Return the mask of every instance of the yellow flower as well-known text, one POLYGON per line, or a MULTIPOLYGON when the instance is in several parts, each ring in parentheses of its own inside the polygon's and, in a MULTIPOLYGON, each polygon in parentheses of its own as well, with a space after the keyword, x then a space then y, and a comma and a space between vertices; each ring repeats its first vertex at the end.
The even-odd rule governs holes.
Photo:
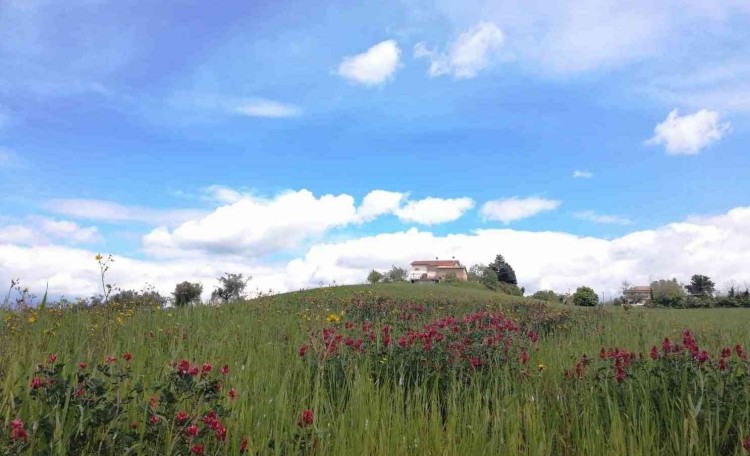
POLYGON ((32 316, 29 316, 27 320, 28 320, 29 323, 33 324, 36 320, 37 319, 35 315, 30 315, 32 316))
POLYGON ((330 313, 326 318, 326 320, 330 323, 335 323, 333 324, 340 322, 341 318, 340 316, 334 313, 330 313))
POLYGON ((101 254, 97 254, 95 257, 96 262, 97 261, 101 261, 103 257, 102 256, 101 254))
POLYGON ((545 365, 540 363, 539 365, 538 363, 538 368, 540 372, 545 370, 546 368, 546 366, 545 365))

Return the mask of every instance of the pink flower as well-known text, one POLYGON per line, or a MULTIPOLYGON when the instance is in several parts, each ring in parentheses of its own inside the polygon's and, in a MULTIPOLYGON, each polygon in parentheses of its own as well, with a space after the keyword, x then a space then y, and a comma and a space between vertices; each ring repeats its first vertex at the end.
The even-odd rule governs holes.
POLYGON ((721 358, 727 358, 731 357, 731 353, 732 353, 731 349, 727 347, 726 347, 721 350, 721 358))
POLYGON ((304 357, 306 354, 308 350, 308 346, 305 344, 304 344, 299 347, 298 354, 300 357, 304 357))
POLYGON ((526 364, 529 360, 530 357, 528 353, 524 350, 521 354, 521 355, 520 359, 522 364, 526 364))
POLYGON ((226 364, 220 368, 221 375, 228 375, 229 371, 229 366, 226 364))
POLYGON ((240 453, 244 454, 248 451, 249 443, 249 437, 245 436, 241 438, 240 447, 240 453))
POLYGON ((202 367, 202 372, 203 374, 207 374, 211 372, 213 368, 211 364, 209 363, 204 363, 204 364, 202 367))
POLYGON ((200 370, 195 366, 191 366, 188 371, 187 373, 191 376, 195 377, 196 376, 200 373, 200 370))
POLYGON ((706 362, 709 358, 709 354, 705 350, 700 352, 696 355, 696 359, 699 363, 703 363, 706 362))
POLYGON ((47 362, 49 364, 53 364, 57 359, 57 355, 53 354, 49 354, 47 362))
POLYGON ((158 406, 158 398, 155 396, 151 396, 149 399, 149 407, 153 409, 157 408, 158 406))
POLYGON ((225 427, 219 423, 215 428, 214 431, 217 440, 222 441, 226 441, 227 431, 225 427))
POLYGON ((749 454, 750 454, 750 436, 745 436, 743 440, 743 444, 742 445, 744 450, 749 454))
POLYGON ((237 392, 235 388, 231 388, 228 393, 229 398, 232 400, 236 399, 237 395, 237 392))
POLYGON ((31 383, 31 387, 34 391, 35 390, 42 388, 46 385, 45 384, 44 380, 38 377, 33 377, 31 383))
POLYGON ((19 418, 15 418, 17 419, 12 420, 10 424, 11 428, 10 439, 15 441, 20 440, 26 441, 28 438, 28 434, 24 427, 24 422, 19 418))
POLYGON ((83 370, 87 368, 88 366, 89 365, 85 362, 79 362, 77 366, 79 370, 83 370))
POLYGON ((191 425, 190 425, 186 428, 185 432, 188 437, 192 438, 198 435, 199 431, 199 429, 197 425, 193 424, 191 425))
POLYGON ((306 427, 312 425, 314 422, 314 411, 307 409, 301 412, 298 417, 297 422, 298 427, 306 427))
POLYGON ((158 424, 160 421, 160 417, 156 415, 151 415, 149 418, 149 424, 154 425, 158 424))
POLYGON ((190 449, 191 454, 202 455, 204 454, 204 445, 200 443, 195 443, 190 449))
POLYGON ((179 423, 183 423, 189 419, 189 418, 188 414, 184 411, 178 411, 175 416, 175 420, 179 423))
POLYGON ((650 353, 650 357, 654 360, 660 359, 659 358, 659 352, 656 346, 652 346, 650 353))
POLYGON ((128 352, 122 356, 124 360, 128 362, 132 360, 133 356, 132 353, 128 352))
POLYGON ((105 363, 107 364, 111 364, 117 361, 117 358, 112 356, 106 356, 104 360, 105 363))

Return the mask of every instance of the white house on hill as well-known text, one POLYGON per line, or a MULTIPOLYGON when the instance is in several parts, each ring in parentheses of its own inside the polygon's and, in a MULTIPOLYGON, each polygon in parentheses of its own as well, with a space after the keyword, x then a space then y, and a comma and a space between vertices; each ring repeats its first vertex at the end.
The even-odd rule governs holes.
POLYGON ((426 281, 438 282, 454 276, 456 280, 464 281, 468 281, 468 274, 466 268, 459 261, 454 259, 450 260, 442 260, 437 259, 433 260, 420 260, 411 262, 411 270, 409 274, 409 279, 411 282, 426 281))

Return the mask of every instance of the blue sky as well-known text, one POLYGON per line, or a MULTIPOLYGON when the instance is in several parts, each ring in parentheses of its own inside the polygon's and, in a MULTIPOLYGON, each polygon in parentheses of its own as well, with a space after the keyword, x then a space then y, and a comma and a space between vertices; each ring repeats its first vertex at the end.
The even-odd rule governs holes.
POLYGON ((407 263, 414 256, 459 254, 466 263, 490 260, 495 252, 506 252, 530 287, 571 287, 582 275, 602 290, 611 292, 621 280, 644 281, 663 276, 689 277, 695 268, 724 275, 725 282, 750 280, 740 266, 693 263, 696 258, 725 258, 726 245, 743 245, 749 204, 750 7, 742 1, 616 1, 474 2, 408 0, 377 2, 222 2, 220 6, 194 1, 157 2, 82 0, 66 2, 8 0, 0 8, 0 279, 22 275, 36 287, 50 280, 66 294, 94 292, 89 255, 102 250, 123 259, 121 283, 155 282, 166 290, 179 273, 203 282, 230 265, 255 276, 259 284, 285 290, 323 282, 352 282, 371 268, 407 263), (682 267, 655 264, 634 238, 692 253, 682 267), (372 195, 379 208, 376 215, 363 216, 364 198, 376 189, 397 193, 372 195), (564 264, 551 259, 568 253, 564 264), (298 198, 284 204, 284 195, 298 198))

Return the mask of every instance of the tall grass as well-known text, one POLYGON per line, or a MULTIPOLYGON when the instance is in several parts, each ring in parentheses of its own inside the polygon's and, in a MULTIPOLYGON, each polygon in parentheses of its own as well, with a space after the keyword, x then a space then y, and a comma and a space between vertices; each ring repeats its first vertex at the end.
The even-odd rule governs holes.
MULTIPOLYGON (((19 417, 32 424, 40 408, 31 398, 28 385, 37 365, 54 352, 70 372, 78 361, 98 361, 109 355, 133 354, 132 371, 144 385, 158 383, 169 374, 173 360, 185 359, 231 366, 230 381, 240 395, 231 405, 233 418, 228 421, 230 438, 222 454, 239 454, 239 437, 249 435, 251 454, 296 454, 303 452, 331 455, 467 455, 472 454, 587 455, 742 455, 741 438, 750 431, 749 384, 727 394, 738 399, 717 409, 708 399, 714 392, 693 389, 696 378, 684 379, 684 391, 670 396, 659 379, 640 377, 619 383, 597 379, 593 372, 582 379, 565 379, 565 373, 585 354, 595 359, 601 347, 623 347, 645 353, 665 337, 678 339, 683 328, 691 328, 701 344, 713 352, 738 343, 750 348, 750 312, 742 309, 692 310, 572 310, 569 317, 544 334, 531 358, 529 375, 522 379, 500 368, 483 372, 480 382, 449 381, 447 390, 439 391, 431 387, 406 388, 396 382, 374 384, 366 364, 354 365, 345 372, 345 388, 339 391, 327 389, 317 377, 318 372, 298 356, 298 348, 309 340, 311 333, 328 324, 325 318, 332 313, 345 314, 353 294, 367 300, 417 301, 435 306, 434 315, 460 315, 489 306, 518 316, 523 300, 461 287, 398 286, 338 287, 272 297, 216 308, 202 307, 135 311, 114 307, 95 311, 44 309, 2 314, 0 334, 0 421, 6 434, 10 420, 19 417), (304 450, 293 443, 300 432, 295 420, 303 408, 315 411, 314 445, 304 450)), ((132 420, 142 418, 138 409, 131 410, 132 420)), ((63 442, 71 435, 56 435, 63 442)))

